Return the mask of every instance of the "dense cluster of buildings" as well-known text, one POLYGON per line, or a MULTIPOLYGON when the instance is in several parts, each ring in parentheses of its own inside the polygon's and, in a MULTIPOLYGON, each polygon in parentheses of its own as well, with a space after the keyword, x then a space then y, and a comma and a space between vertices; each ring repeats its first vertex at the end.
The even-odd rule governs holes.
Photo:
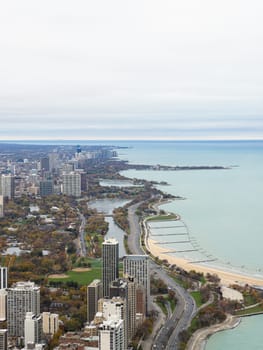
POLYGON ((135 334, 138 327, 140 326, 147 314, 148 309, 150 289, 149 278, 149 260, 147 255, 126 255, 123 259, 123 277, 119 278, 119 268, 118 241, 115 239, 106 239, 102 245, 102 257, 103 261, 102 272, 102 280, 95 280, 87 287, 87 314, 88 324, 85 329, 89 334, 98 335, 99 342, 98 347, 99 350, 125 350, 129 348, 129 343, 135 334))
POLYGON ((82 193, 86 192, 88 188, 87 177, 87 172, 90 162, 98 160, 111 158, 117 153, 109 149, 98 149, 91 151, 84 151, 78 146, 75 152, 55 151, 49 153, 45 155, 41 153, 37 153, 33 158, 31 153, 28 158, 15 158, 10 156, 2 157, 0 161, 0 217, 4 217, 4 206, 5 200, 11 199, 25 195, 43 197, 54 194, 64 194, 69 196, 80 197, 82 193))
POLYGON ((45 345, 44 336, 52 336, 57 332, 59 325, 59 319, 58 314, 52 314, 48 312, 40 313, 40 287, 36 286, 33 282, 18 282, 8 289, 8 274, 7 267, 0 267, 0 322, 7 322, 7 329, 0 329, 0 349, 5 350, 9 348, 14 348, 14 346, 22 346, 26 349, 43 349, 45 345))
MULTIPOLYGON (((80 350, 84 349, 95 350, 128 350, 130 342, 147 315, 149 299, 149 260, 147 255, 125 255, 123 261, 123 277, 119 278, 119 266, 118 243, 114 238, 103 241, 102 272, 102 280, 96 279, 87 286, 87 323, 81 336, 74 333, 65 334, 61 339, 57 350, 69 349, 80 350)), ((54 335, 59 327, 59 318, 58 314, 47 312, 40 313, 40 287, 31 282, 18 282, 8 288, 8 272, 7 267, 0 267, 0 322, 6 322, 7 327, 0 330, 0 350, 6 350, 15 346, 26 349, 35 349, 39 350, 45 348, 45 340, 54 335)))
MULTIPOLYGON (((123 270, 120 274, 119 247, 118 241, 112 238, 104 241, 102 245, 102 272, 101 279, 95 279, 87 288, 87 323, 83 332, 79 334, 69 332, 61 337, 57 350, 69 349, 80 350, 127 350, 131 341, 137 330, 144 320, 148 312, 150 287, 149 282, 149 260, 147 255, 126 255, 123 259, 123 270)), ((43 197, 53 194, 64 194, 68 196, 79 197, 88 190, 87 177, 88 161, 93 160, 112 157, 113 153, 109 150, 82 151, 78 146, 76 153, 51 152, 38 158, 0 159, 0 217, 4 216, 6 203, 11 199, 24 195, 43 197)), ((40 287, 31 282, 18 282, 8 288, 8 272, 7 267, 0 267, 0 329, 0 350, 17 347, 27 349, 43 349, 46 344, 46 340, 54 335, 59 329, 59 315, 48 312, 40 312, 40 287)))

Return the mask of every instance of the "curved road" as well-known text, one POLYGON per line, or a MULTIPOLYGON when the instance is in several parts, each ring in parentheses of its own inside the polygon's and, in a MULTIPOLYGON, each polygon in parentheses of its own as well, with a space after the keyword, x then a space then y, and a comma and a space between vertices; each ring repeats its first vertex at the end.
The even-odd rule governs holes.
MULTIPOLYGON (((173 280, 166 272, 165 270, 151 260, 150 263, 150 271, 155 274, 167 284, 175 293, 177 300, 177 304, 174 312, 171 317, 167 319, 165 323, 155 338, 155 340, 152 349, 159 349, 174 350, 178 349, 179 340, 178 337, 179 333, 190 325, 191 320, 196 311, 196 306, 194 301, 190 294, 173 280)), ((130 251, 134 254, 145 254, 140 245, 140 240, 141 230, 138 217, 135 213, 141 202, 128 207, 128 218, 131 232, 128 236, 128 244, 130 251)))
POLYGON ((83 214, 81 214, 78 210, 79 217, 81 221, 81 223, 79 229, 79 246, 80 252, 79 250, 79 255, 83 257, 86 257, 87 253, 86 244, 84 236, 84 232, 86 224, 86 219, 83 214))

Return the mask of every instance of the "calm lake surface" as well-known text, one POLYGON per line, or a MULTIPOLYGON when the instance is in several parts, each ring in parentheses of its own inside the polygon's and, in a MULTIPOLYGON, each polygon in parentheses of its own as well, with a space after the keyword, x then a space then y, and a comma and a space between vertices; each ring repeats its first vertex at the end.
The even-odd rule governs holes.
MULTIPOLYGON (((221 170, 167 171, 137 171, 133 170, 122 172, 126 177, 168 182, 171 186, 158 186, 162 191, 183 197, 186 200, 176 200, 161 207, 166 210, 180 214, 189 231, 190 243, 200 253, 211 260, 211 265, 256 276, 262 276, 263 266, 262 252, 263 240, 262 210, 263 186, 263 141, 243 142, 236 141, 232 142, 138 142, 131 144, 132 148, 120 150, 120 158, 128 160, 133 163, 147 164, 178 165, 198 166, 199 165, 232 167, 231 169, 221 170)), ((262 329, 263 325, 263 316, 245 318, 235 330, 222 332, 211 337, 207 342, 206 350, 248 350, 263 349, 262 329)), ((171 241, 169 248, 176 248, 175 239, 168 235, 162 240, 171 241)), ((181 255, 194 260, 197 253, 181 253, 181 255)), ((162 233, 171 234, 172 229, 163 227, 162 233)))
MULTIPOLYGON (((128 203, 130 201, 125 200, 113 199, 98 199, 98 200, 91 202, 88 203, 88 206, 91 208, 97 209, 98 211, 107 215, 111 215, 114 209, 120 207, 121 207, 128 203)), ((105 220, 109 225, 108 231, 105 237, 110 238, 115 238, 118 240, 119 244, 119 256, 121 257, 125 255, 126 254, 123 241, 125 232, 116 225, 112 217, 106 217, 105 220)))

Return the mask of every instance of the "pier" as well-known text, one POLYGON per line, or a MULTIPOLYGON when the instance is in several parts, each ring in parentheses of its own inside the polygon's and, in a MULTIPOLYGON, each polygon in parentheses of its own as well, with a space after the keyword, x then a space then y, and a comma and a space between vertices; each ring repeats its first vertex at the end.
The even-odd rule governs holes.
POLYGON ((155 226, 157 227, 153 226, 152 228, 149 224, 150 229, 160 229, 175 228, 183 228, 186 226, 182 225, 170 226, 155 226))
POLYGON ((184 235, 188 235, 188 233, 186 232, 184 233, 178 233, 164 234, 151 234, 151 237, 155 237, 156 235, 156 237, 161 236, 177 236, 184 235))
POLYGON ((161 245, 168 244, 175 244, 186 243, 190 243, 192 242, 188 240, 186 241, 180 241, 166 242, 167 241, 163 242, 156 242, 155 244, 161 245))
POLYGON ((205 263, 209 262, 213 262, 217 260, 216 258, 212 259, 201 260, 193 261, 189 261, 188 263, 192 264, 205 263))
POLYGON ((172 250, 164 252, 163 253, 163 254, 174 253, 180 253, 191 252, 195 252, 199 250, 197 249, 188 249, 186 250, 172 250))

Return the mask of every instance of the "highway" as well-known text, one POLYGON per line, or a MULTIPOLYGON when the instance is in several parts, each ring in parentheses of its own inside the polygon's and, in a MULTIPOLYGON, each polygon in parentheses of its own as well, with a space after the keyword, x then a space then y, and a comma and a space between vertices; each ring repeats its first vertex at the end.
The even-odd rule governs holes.
MULTIPOLYGON (((152 274, 154 274, 165 282, 169 288, 174 291, 177 299, 177 304, 174 313, 167 320, 156 336, 151 349, 159 349, 174 350, 178 349, 179 340, 178 337, 179 333, 190 325, 191 320, 196 311, 196 305, 190 294, 173 280, 167 273, 167 272, 154 262, 150 261, 150 270, 152 274)), ((141 203, 138 203, 128 208, 128 218, 130 226, 130 233, 128 236, 128 244, 130 251, 134 254, 145 254, 140 245, 140 240, 141 230, 138 218, 135 212, 138 207, 141 203)))

